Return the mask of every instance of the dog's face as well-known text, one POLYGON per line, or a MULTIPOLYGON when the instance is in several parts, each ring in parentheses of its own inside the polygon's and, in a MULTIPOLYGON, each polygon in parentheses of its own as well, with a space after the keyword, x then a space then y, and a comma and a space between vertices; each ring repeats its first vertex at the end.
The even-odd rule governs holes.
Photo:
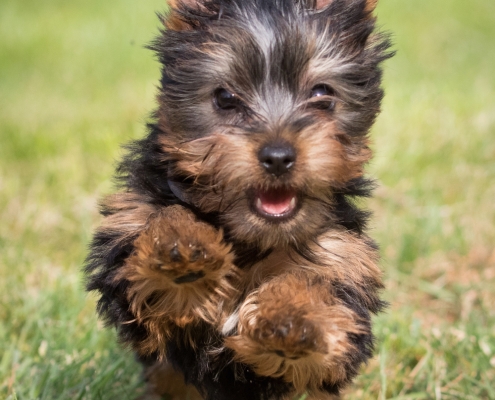
POLYGON ((388 42, 378 35, 373 35, 374 20, 370 14, 374 1, 358 0, 309 1, 297 0, 214 0, 204 3, 190 0, 186 3, 178 2, 165 20, 167 28, 153 46, 164 64, 158 121, 170 185, 179 197, 206 213, 218 212, 222 223, 237 240, 255 243, 263 249, 308 242, 332 222, 333 196, 363 174, 363 164, 371 158, 366 136, 379 110, 381 98, 379 63, 387 57, 388 42))

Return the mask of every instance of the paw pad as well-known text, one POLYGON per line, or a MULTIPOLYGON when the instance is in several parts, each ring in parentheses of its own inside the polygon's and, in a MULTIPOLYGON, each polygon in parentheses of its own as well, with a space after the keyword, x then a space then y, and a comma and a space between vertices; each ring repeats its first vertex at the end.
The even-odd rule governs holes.
POLYGON ((269 351, 281 357, 294 360, 307 356, 312 352, 326 353, 326 349, 322 332, 313 321, 296 311, 292 313, 283 314, 279 312, 273 315, 270 319, 260 318, 257 329, 254 330, 254 338, 269 351))
POLYGON ((200 272, 192 272, 174 279, 175 284, 192 283, 204 277, 205 277, 205 273, 202 271, 198 271, 200 272))

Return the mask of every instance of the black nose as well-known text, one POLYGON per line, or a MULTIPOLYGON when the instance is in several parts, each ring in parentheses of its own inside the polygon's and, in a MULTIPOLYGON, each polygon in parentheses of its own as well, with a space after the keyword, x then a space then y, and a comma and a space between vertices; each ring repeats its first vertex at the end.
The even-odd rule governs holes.
POLYGON ((296 157, 295 149, 289 144, 278 144, 276 145, 267 145, 260 150, 258 154, 258 159, 267 172, 278 177, 288 172, 290 168, 294 165, 296 157))

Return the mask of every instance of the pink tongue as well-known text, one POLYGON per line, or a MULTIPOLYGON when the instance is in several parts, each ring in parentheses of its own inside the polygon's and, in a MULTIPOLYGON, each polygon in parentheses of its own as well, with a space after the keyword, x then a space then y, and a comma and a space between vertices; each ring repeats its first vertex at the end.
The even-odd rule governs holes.
POLYGON ((261 209, 268 214, 282 214, 286 212, 290 209, 291 205, 291 201, 295 195, 287 190, 272 190, 265 192, 260 192, 259 195, 261 209))

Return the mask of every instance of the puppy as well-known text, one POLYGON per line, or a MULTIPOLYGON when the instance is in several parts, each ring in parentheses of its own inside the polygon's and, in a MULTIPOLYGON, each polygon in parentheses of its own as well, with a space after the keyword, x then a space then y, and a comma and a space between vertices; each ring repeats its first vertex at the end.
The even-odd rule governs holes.
POLYGON ((363 176, 363 167, 371 158, 367 136, 380 108, 382 96, 380 63, 390 57, 388 36, 375 32, 374 0, 179 0, 171 2, 169 12, 162 17, 164 28, 152 46, 163 66, 158 105, 146 138, 130 144, 117 173, 122 189, 102 202, 103 221, 94 236, 86 266, 87 290, 99 292, 98 313, 108 324, 116 327, 120 340, 134 350, 145 367, 149 397, 167 394, 176 399, 241 400, 292 399, 306 393, 308 399, 335 399, 374 351, 370 316, 384 308, 378 292, 383 288, 376 245, 364 232, 368 213, 357 208, 353 199, 369 195, 373 184, 363 176))

